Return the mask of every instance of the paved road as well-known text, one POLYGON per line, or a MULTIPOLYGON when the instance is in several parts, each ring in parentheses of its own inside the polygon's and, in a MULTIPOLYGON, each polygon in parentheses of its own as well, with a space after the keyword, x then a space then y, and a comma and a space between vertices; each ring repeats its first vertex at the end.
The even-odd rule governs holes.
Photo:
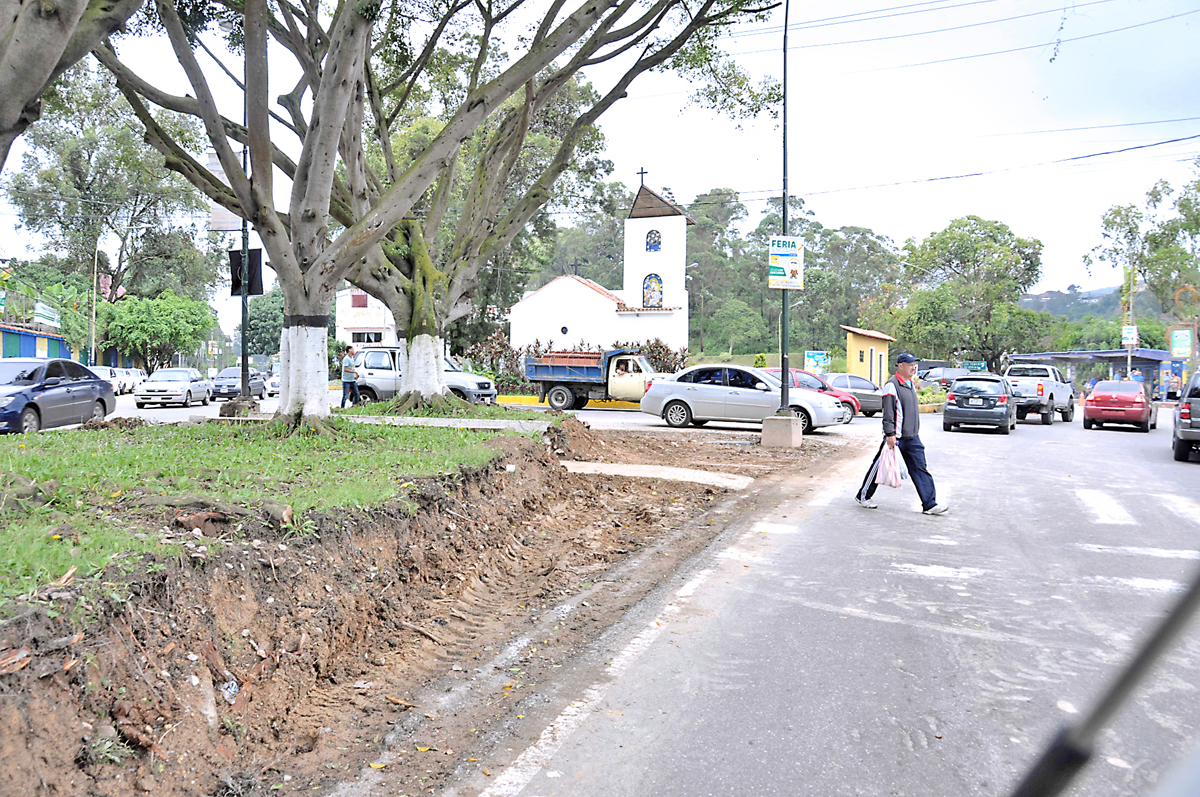
MULTIPOLYGON (((1166 424, 1150 434, 1022 422, 1012 435, 942 431, 937 416, 922 416, 931 469, 952 513, 942 517, 923 516, 912 489, 881 489, 879 510, 862 509, 850 497, 866 463, 861 457, 818 479, 798 479, 761 490, 756 511, 731 519, 731 530, 564 673, 558 684, 544 684, 546 708, 531 714, 490 760, 508 764, 489 778, 470 772, 448 795, 632 796, 637 795, 1004 795, 1058 725, 1077 718, 1193 571, 1200 556, 1200 463, 1173 463, 1166 424)), ((1104 735, 1097 756, 1070 794, 1092 797, 1148 794, 1163 771, 1196 744, 1200 702, 1200 630, 1194 628, 1104 735)), ((868 442, 878 425, 857 421, 844 429, 868 442)))

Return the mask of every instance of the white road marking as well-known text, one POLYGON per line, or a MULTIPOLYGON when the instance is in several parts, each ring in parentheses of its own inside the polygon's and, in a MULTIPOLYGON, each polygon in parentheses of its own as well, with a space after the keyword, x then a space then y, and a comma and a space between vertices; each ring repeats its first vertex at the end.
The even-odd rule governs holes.
POLYGON ((1110 764, 1116 767, 1126 769, 1132 769, 1132 766, 1127 762, 1121 759, 1114 757, 1106 757, 1105 760, 1110 764))
POLYGON ((1155 496, 1169 511, 1184 519, 1196 523, 1200 523, 1200 502, 1184 498, 1180 496, 1169 494, 1160 494, 1155 496))
POLYGON ((958 541, 942 536, 932 536, 934 537, 921 538, 917 541, 924 543, 929 544, 948 546, 955 546, 960 545, 958 541))
POLYGON ((973 568, 953 568, 944 566, 892 563, 892 568, 898 571, 929 578, 948 579, 969 579, 984 575, 986 571, 981 569, 973 568))
POLYGON ((1140 592, 1181 592, 1186 588, 1185 584, 1168 579, 1130 578, 1108 577, 1094 577, 1086 580, 1100 584, 1114 586, 1128 587, 1140 592))
MULTIPOLYGON (((613 680, 594 684, 585 690, 581 700, 571 703, 543 731, 536 742, 524 751, 479 797, 512 797, 520 792, 553 757, 579 726, 598 708, 613 680)), ((662 631, 661 623, 680 611, 686 602, 712 574, 713 570, 703 570, 677 591, 675 597, 612 661, 607 672, 610 679, 615 679, 646 651, 662 631)))
POLYGON ((1076 543, 1076 547, 1087 551, 1103 553, 1115 553, 1163 558, 1193 560, 1200 560, 1200 551, 1177 549, 1167 549, 1127 546, 1109 546, 1094 544, 1076 543))
POLYGON ((1078 713, 1078 709, 1072 704, 1066 701, 1059 701, 1056 705, 1059 709, 1067 713, 1072 714, 1078 713))
POLYGON ((1118 501, 1103 491, 1086 489, 1078 489, 1074 491, 1076 496, 1086 509, 1094 515, 1096 524, 1135 525, 1135 520, 1118 501))

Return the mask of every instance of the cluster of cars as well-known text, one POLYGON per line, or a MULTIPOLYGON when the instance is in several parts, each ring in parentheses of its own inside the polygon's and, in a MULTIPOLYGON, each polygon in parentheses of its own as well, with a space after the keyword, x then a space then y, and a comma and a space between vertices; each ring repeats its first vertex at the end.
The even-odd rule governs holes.
POLYGON ((89 370, 101 378, 108 380, 116 395, 122 395, 134 392, 139 385, 147 378, 146 372, 139 368, 118 368, 98 365, 96 366, 88 366, 89 370))

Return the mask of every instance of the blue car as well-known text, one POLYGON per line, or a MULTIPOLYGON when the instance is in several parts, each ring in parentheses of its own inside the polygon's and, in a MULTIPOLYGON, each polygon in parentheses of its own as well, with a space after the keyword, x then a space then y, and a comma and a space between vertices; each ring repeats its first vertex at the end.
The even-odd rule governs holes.
POLYGON ((36 433, 42 429, 81 423, 91 419, 101 420, 116 408, 116 399, 111 384, 75 361, 63 359, 1 358, 0 363, 0 431, 27 433, 36 433))

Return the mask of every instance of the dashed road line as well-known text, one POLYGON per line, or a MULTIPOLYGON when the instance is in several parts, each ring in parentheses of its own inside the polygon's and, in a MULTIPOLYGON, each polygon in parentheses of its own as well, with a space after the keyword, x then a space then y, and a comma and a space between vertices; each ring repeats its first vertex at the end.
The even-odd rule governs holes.
POLYGON ((1135 525, 1136 521, 1118 501, 1108 494, 1100 490, 1082 489, 1077 489, 1073 492, 1086 509, 1094 515, 1096 524, 1135 525))
POLYGON ((1096 544, 1076 543, 1076 547, 1086 551, 1102 553, 1112 553, 1173 559, 1200 560, 1200 551, 1181 549, 1166 549, 1146 547, 1122 546, 1109 546, 1096 544))

